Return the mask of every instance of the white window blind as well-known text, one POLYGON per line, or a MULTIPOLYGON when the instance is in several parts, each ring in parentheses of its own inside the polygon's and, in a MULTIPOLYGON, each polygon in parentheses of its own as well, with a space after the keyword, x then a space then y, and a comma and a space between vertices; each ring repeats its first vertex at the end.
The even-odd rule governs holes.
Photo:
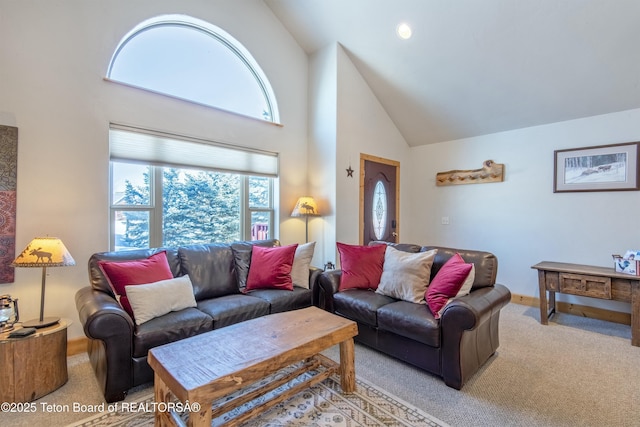
POLYGON ((111 124, 109 132, 110 148, 110 160, 131 161, 167 167, 194 167, 207 170, 238 173, 260 176, 277 177, 278 173, 278 157, 277 153, 234 146, 227 144, 203 140, 121 125, 111 124))

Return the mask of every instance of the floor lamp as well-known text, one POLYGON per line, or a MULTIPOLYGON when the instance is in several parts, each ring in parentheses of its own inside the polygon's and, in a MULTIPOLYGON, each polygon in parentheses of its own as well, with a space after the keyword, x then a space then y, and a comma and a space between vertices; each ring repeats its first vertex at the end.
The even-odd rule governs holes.
POLYGON ((298 199, 296 204, 291 214, 292 217, 305 217, 305 222, 306 240, 307 244, 309 240, 308 235, 308 222, 309 216, 319 216, 317 205, 316 201, 312 197, 308 196, 303 196, 298 199))
POLYGON ((44 317, 45 284, 46 280, 46 271, 47 267, 71 266, 75 265, 75 261, 66 248, 60 239, 53 237, 38 237, 33 239, 14 261, 11 265, 15 267, 42 267, 41 290, 41 302, 39 319, 30 320, 26 322, 21 322, 23 327, 41 328, 55 324, 61 319, 58 317, 44 317))

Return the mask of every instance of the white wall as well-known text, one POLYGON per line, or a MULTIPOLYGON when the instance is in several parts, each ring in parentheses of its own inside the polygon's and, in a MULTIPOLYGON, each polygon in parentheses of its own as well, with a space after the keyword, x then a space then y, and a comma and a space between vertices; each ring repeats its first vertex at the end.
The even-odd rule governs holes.
POLYGON ((308 161, 309 195, 316 198, 321 216, 310 220, 309 227, 309 241, 316 241, 316 245, 312 265, 321 267, 328 261, 335 262, 335 230, 337 218, 336 211, 336 162, 337 114, 336 110, 337 98, 337 64, 336 45, 331 45, 314 53, 309 59, 309 157, 308 161))
MULTIPOLYGON (((491 251, 497 255, 499 262, 498 281, 508 286, 514 294, 538 297, 537 272, 529 267, 543 260, 587 264, 612 267, 612 254, 640 247, 640 233, 634 219, 640 208, 640 193, 633 191, 570 193, 553 193, 554 150, 635 141, 640 140, 640 109, 437 144, 413 148, 411 158, 411 195, 413 199, 409 222, 411 242, 491 251), (455 169, 478 169, 487 158, 506 165, 505 182, 496 183, 435 187, 435 173, 455 169), (441 225, 442 216, 450 217, 450 225, 441 225)), ((629 313, 628 304, 568 296, 558 294, 558 300, 629 313)))
MULTIPOLYGON (((359 195, 360 153, 367 154, 400 162, 400 189, 401 199, 399 224, 401 230, 408 217, 407 213, 410 203, 410 197, 402 198, 408 187, 410 149, 408 145, 343 48, 340 44, 329 46, 314 54, 310 60, 311 79, 311 110, 318 107, 322 114, 313 115, 310 124, 310 144, 316 147, 310 159, 310 186, 330 205, 324 204, 322 244, 324 258, 321 265, 328 261, 339 263, 335 242, 359 244, 359 195), (353 177, 348 177, 346 171, 349 166, 354 170, 353 177)), ((319 218, 314 223, 320 224, 319 218)))
MULTIPOLYGON (((278 237, 285 243, 304 241, 304 223, 288 218, 296 198, 307 191, 307 177, 299 172, 307 157, 307 56, 262 1, 252 0, 181 1, 155 0, 111 0, 107 2, 71 0, 49 1, 25 0, 18 1, 0 0, 0 124, 17 126, 19 130, 16 251, 22 250, 34 236, 47 234, 60 237, 76 260, 78 266, 48 270, 45 314, 67 317, 74 322, 69 332, 69 337, 83 336, 73 300, 76 289, 88 285, 87 260, 93 252, 108 250, 108 123, 117 122, 280 152, 281 174, 278 203, 284 207, 280 212, 278 237), (112 54, 120 39, 139 22, 154 16, 173 13, 189 15, 210 22, 231 34, 251 52, 269 79, 277 97, 282 127, 110 83, 103 80, 112 54)), ((39 316, 40 271, 36 269, 16 269, 15 284, 0 284, 0 294, 8 293, 19 298, 21 319, 25 320, 39 316)))

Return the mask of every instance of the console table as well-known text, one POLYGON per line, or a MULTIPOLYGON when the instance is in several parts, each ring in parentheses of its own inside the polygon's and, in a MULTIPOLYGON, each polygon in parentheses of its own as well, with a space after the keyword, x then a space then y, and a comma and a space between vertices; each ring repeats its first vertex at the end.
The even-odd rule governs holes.
POLYGON ((632 335, 631 342, 632 346, 640 346, 640 277, 616 272, 613 268, 601 267, 568 263, 550 262, 545 261, 531 267, 538 270, 540 301, 540 322, 544 325, 548 324, 548 319, 555 311, 555 292, 608 300, 627 302, 631 304, 631 329, 632 335))

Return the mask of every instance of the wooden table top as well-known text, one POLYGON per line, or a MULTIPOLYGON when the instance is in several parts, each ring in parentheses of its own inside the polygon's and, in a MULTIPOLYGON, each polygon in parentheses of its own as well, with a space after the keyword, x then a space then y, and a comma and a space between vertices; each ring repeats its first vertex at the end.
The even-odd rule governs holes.
POLYGON ((63 318, 53 325, 47 327, 41 328, 36 329, 36 332, 31 335, 25 337, 13 338, 9 338, 9 334, 14 330, 18 330, 22 328, 21 324, 16 325, 14 329, 12 330, 0 333, 0 342, 10 342, 18 340, 22 340, 31 339, 35 337, 42 337, 40 336, 56 333, 69 327, 72 322, 68 319, 63 318))
POLYGON ((628 274, 616 272, 613 267, 606 267, 569 263, 557 262, 543 261, 531 267, 533 269, 559 272, 570 273, 575 273, 599 276, 612 277, 629 280, 640 280, 640 277, 628 274))
POLYGON ((311 356, 357 335, 357 323, 314 307, 308 308, 273 314, 246 321, 151 349, 148 360, 155 373, 160 375, 177 397, 183 401, 189 399, 193 401, 201 392, 205 394, 213 388, 221 393, 225 382, 238 382, 260 377, 261 374, 277 365, 283 367, 311 356))

